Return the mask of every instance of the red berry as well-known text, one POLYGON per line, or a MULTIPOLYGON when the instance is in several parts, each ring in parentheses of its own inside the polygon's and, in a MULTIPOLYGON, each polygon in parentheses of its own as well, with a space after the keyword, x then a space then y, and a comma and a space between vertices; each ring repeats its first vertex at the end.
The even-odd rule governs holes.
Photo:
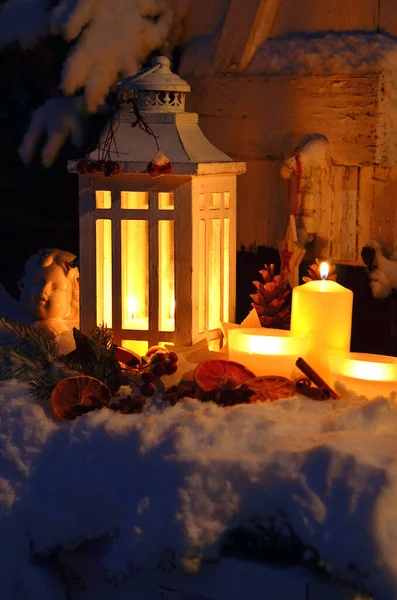
POLYGON ((168 393, 174 394, 172 393, 177 393, 178 391, 178 390, 177 386, 172 386, 168 388, 167 389, 165 393, 167 394, 168 393))
POLYGON ((166 369, 163 363, 159 363, 155 365, 154 366, 152 370, 153 374, 157 377, 160 377, 166 373, 166 369))
POLYGON ((155 386, 151 383, 144 383, 140 388, 140 390, 143 396, 147 397, 153 395, 155 391, 155 386))
POLYGON ((194 385, 186 383, 179 383, 177 388, 178 394, 181 397, 195 397, 195 392, 194 385))
POLYGON ((153 176, 161 174, 160 173, 160 169, 157 165, 152 162, 150 162, 147 167, 147 172, 153 176))
POLYGON ((152 361, 156 363, 161 363, 165 361, 166 360, 166 356, 164 352, 158 351, 160 352, 156 352, 153 356, 152 361))
POLYGON ((106 163, 104 160, 98 160, 96 164, 98 172, 103 172, 105 171, 106 163))
POLYGON ((163 165, 159 167, 159 170, 161 174, 167 174, 171 172, 172 168, 172 166, 170 162, 168 162, 163 165))
POLYGON ((168 359, 173 363, 177 363, 178 361, 178 357, 176 353, 174 352, 170 352, 168 356, 168 359))
POLYGON ((170 375, 176 372, 177 368, 177 367, 176 363, 173 363, 169 361, 167 361, 164 363, 165 369, 167 374, 170 375))
POLYGON ((80 174, 85 174, 87 171, 88 166, 88 162, 85 160, 80 160, 77 164, 77 169, 80 174))
POLYGON ((90 173, 94 173, 98 171, 96 162, 92 162, 88 164, 87 168, 87 172, 90 173))
POLYGON ((150 371, 146 371, 141 374, 141 378, 144 383, 151 383, 154 379, 154 375, 150 371))
POLYGON ((116 174, 120 172, 120 167, 119 163, 115 161, 111 161, 112 163, 112 170, 113 174, 116 174))

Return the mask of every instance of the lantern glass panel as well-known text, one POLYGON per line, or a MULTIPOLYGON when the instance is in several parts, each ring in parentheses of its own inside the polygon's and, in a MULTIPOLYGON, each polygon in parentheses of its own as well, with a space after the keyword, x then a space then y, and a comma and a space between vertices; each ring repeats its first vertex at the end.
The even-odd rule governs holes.
POLYGON ((159 331, 175 331, 175 272, 174 249, 174 221, 170 220, 162 220, 158 222, 159 244, 159 305, 159 331))
POLYGON ((208 328, 211 330, 218 328, 221 318, 221 219, 210 219, 209 261, 209 288, 208 292, 209 300, 209 319, 208 328))
POLYGON ((224 209, 229 209, 230 207, 230 192, 224 192, 224 209))
POLYGON ((99 209, 110 209, 111 207, 111 192, 108 190, 98 190, 95 192, 95 196, 96 208, 99 209))
POLYGON ((230 278, 229 274, 230 262, 230 218, 225 218, 223 224, 223 311, 222 320, 228 322, 229 320, 229 292, 230 278))
POLYGON ((121 209, 137 209, 135 210, 149 209, 149 205, 148 192, 132 191, 122 191, 120 195, 121 205, 121 209))
POLYGON ((221 202, 221 193, 219 192, 212 192, 210 196, 210 209, 216 209, 220 208, 221 202))
POLYGON ((199 302, 198 311, 198 333, 204 333, 206 326, 206 299, 207 295, 206 284, 206 220, 199 220, 199 240, 198 263, 198 304, 199 302))
POLYGON ((173 210, 174 208, 174 193, 170 192, 171 193, 165 192, 160 192, 158 195, 158 208, 161 210, 173 210))
POLYGON ((148 350, 148 342, 143 340, 122 340, 122 346, 136 353, 140 356, 145 356, 148 350))
POLYGON ((108 327, 112 327, 112 232, 110 219, 96 219, 96 307, 97 325, 105 325, 108 327))
POLYGON ((121 264, 122 296, 122 329, 148 330, 149 325, 148 304, 148 220, 121 220, 121 264))

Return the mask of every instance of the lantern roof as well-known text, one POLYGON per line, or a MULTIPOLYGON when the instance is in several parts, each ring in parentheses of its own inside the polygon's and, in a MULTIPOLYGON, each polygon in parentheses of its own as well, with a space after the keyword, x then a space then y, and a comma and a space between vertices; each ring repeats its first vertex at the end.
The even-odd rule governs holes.
MULTIPOLYGON (((148 166, 159 153, 171 164, 171 172, 175 175, 238 173, 246 172, 245 163, 235 161, 212 144, 205 136, 199 127, 197 113, 185 113, 185 94, 191 90, 189 84, 170 70, 170 62, 165 56, 154 57, 152 66, 121 82, 118 86, 118 108, 100 140, 99 147, 87 158, 92 161, 105 160, 118 161, 122 172, 127 174, 148 172, 148 166)), ((70 163, 69 170, 76 171, 76 163, 70 163)))
POLYGON ((171 71, 170 66, 171 64, 169 58, 162 56, 157 56, 152 61, 152 66, 142 70, 135 75, 127 78, 123 81, 119 85, 126 89, 137 90, 143 89, 147 90, 170 91, 178 91, 189 92, 191 88, 187 82, 171 71))

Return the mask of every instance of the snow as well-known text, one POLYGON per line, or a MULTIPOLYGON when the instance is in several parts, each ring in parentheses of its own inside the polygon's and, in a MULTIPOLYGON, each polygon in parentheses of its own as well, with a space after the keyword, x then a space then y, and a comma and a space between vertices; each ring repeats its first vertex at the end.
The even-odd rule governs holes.
POLYGON ((71 98, 56 98, 50 99, 33 112, 28 130, 25 135, 22 144, 18 150, 22 160, 27 164, 33 160, 37 147, 41 143, 43 134, 47 139, 42 152, 42 164, 47 167, 51 166, 55 158, 69 137, 71 137, 73 144, 77 147, 81 147, 83 140, 82 136, 83 132, 82 120, 84 109, 82 97, 75 97, 71 98))
POLYGON ((4 45, 14 41, 19 42, 25 47, 32 47, 43 37, 49 34, 61 34, 68 42, 78 38, 65 63, 61 86, 66 95, 72 95, 82 87, 85 88, 86 108, 92 113, 102 104, 110 88, 115 82, 119 74, 131 75, 137 71, 141 60, 145 58, 149 52, 159 47, 166 37, 172 25, 172 11, 164 0, 72 0, 60 0, 53 6, 49 0, 10 0, 1 6, 0 15, 0 44, 4 45))
MULTIPOLYGON (((54 5, 48 0, 9 0, 0 7, 0 46, 16 41, 25 48, 32 47, 42 38, 50 34, 63 36, 68 41, 76 40, 65 61, 59 87, 66 96, 72 96, 83 88, 85 111, 94 112, 103 105, 110 88, 115 84, 120 76, 134 75, 138 70, 142 60, 152 51, 161 46, 172 26, 172 11, 165 0, 72 0, 60 0, 54 5)), ((81 132, 73 100, 63 99, 50 99, 36 110, 21 148, 21 158, 26 162, 30 161, 41 134, 49 138, 42 154, 43 164, 50 167, 63 144, 71 133, 74 143, 81 132)))
MULTIPOLYGON (((379 72, 385 69, 392 74, 397 58, 397 40, 389 35, 368 32, 364 33, 327 33, 319 32, 314 35, 291 34, 285 37, 270 39, 264 41, 244 71, 244 76, 277 75, 293 76, 318 75, 360 75, 379 72)), ((191 43, 184 54, 181 65, 181 76, 204 77, 215 74, 212 64, 216 41, 212 36, 191 43)))
MULTIPOLYGON (((223 408, 189 399, 164 410, 154 407, 138 415, 123 415, 104 409, 65 423, 56 423, 48 407, 41 407, 29 398, 24 384, 14 381, 0 383, 0 454, 2 458, 0 477, 0 577, 4 598, 14 600, 17 581, 23 598, 63 598, 59 580, 41 565, 32 561, 31 554, 53 554, 61 548, 72 549, 89 540, 109 539, 107 547, 99 559, 104 579, 122 582, 133 570, 153 583, 160 566, 165 573, 172 563, 171 556, 188 572, 203 569, 190 580, 198 585, 209 572, 208 561, 216 559, 228 533, 242 527, 258 533, 271 523, 280 532, 288 532, 287 524, 305 547, 314 548, 333 574, 387 600, 397 595, 397 568, 395 557, 397 522, 395 503, 397 488, 397 405, 394 398, 368 399, 346 395, 342 400, 321 402, 295 397, 272 403, 223 408)), ((215 569, 222 569, 224 558, 215 569)))

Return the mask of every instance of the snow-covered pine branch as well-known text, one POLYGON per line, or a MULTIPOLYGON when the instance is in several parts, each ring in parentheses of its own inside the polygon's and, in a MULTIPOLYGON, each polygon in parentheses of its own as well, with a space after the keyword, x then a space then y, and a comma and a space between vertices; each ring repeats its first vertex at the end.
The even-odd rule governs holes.
MULTIPOLYGON (((65 61, 60 87, 66 96, 72 96, 83 87, 86 111, 93 113, 103 104, 110 87, 117 81, 118 75, 133 75, 147 54, 162 44, 170 31, 172 23, 172 12, 166 0, 59 0, 55 6, 48 0, 9 0, 0 8, 0 45, 18 41, 24 47, 31 47, 48 34, 59 34, 69 41, 77 40, 65 61)), ((64 123, 70 123, 70 105, 57 101, 47 102, 34 113, 32 123, 22 146, 21 155, 24 160, 30 159, 34 148, 41 133, 45 133, 49 139, 43 155, 43 162, 49 167, 67 136, 64 123), (51 130, 50 125, 55 127, 62 123, 62 132, 51 130)), ((75 121, 71 127, 75 131, 75 121)))
POLYGON ((83 100, 81 96, 79 97, 50 99, 33 112, 30 124, 19 150, 19 154, 24 163, 30 163, 33 159, 38 145, 43 133, 46 138, 46 142, 42 150, 42 164, 47 167, 51 166, 54 160, 69 137, 71 137, 73 144, 77 147, 81 147, 83 142, 83 100))

